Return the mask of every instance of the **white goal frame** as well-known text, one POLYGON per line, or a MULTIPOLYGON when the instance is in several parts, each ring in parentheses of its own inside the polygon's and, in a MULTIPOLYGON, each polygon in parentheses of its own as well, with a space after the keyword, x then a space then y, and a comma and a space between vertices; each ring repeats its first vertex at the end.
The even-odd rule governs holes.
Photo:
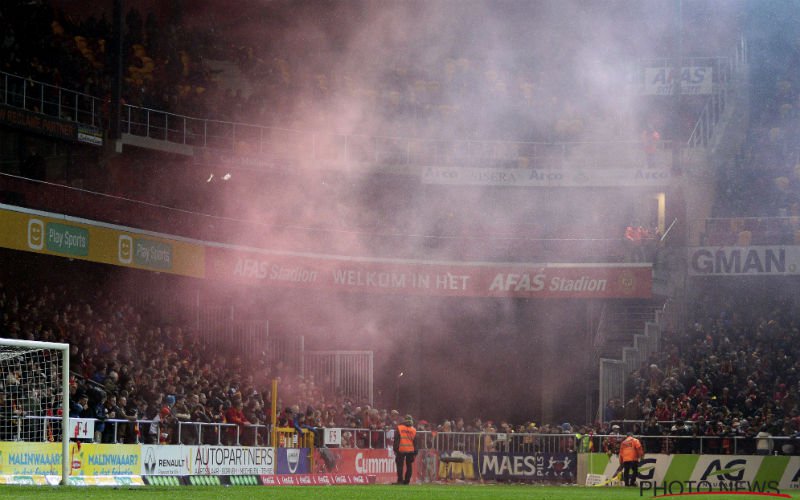
MULTIPOLYGON (((61 351, 61 391, 62 395, 61 442, 62 447, 61 452, 62 456, 61 485, 68 485, 71 468, 69 457, 69 382, 69 344, 65 343, 43 342, 0 338, 0 347, 5 346, 31 350, 52 350, 61 351)), ((19 351, 23 353, 26 351, 19 351)))

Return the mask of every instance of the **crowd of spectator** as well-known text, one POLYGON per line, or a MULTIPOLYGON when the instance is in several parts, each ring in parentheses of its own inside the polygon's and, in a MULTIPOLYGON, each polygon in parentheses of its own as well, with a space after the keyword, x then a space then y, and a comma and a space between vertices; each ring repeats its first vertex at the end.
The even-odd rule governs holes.
MULTIPOLYGON (((629 374, 626 391, 630 396, 627 401, 611 400, 605 409, 604 421, 625 421, 628 428, 645 435, 705 436, 715 438, 704 442, 705 452, 732 453, 734 437, 755 437, 760 433, 794 439, 800 431, 800 354, 797 347, 798 319, 791 300, 764 302, 745 295, 720 297, 699 302, 692 328, 665 337, 662 349, 637 370, 629 374)), ((690 452, 697 451, 700 441, 680 440, 673 443, 654 439, 648 444, 651 450, 690 452)), ((769 452, 794 453, 793 439, 784 439, 769 452)), ((745 446, 755 447, 755 441, 747 440, 745 446)))
MULTIPOLYGON (((123 24, 123 97, 126 103, 184 115, 297 129, 347 133, 353 129, 337 130, 339 116, 355 106, 364 110, 360 132, 406 136, 436 132, 439 137, 540 141, 565 141, 596 140, 605 131, 613 131, 641 117, 625 116, 599 92, 617 92, 619 88, 595 89, 580 58, 581 43, 587 42, 579 36, 542 32, 543 38, 561 36, 559 44, 531 44, 524 58, 496 55, 485 47, 474 53, 469 45, 423 58, 416 55, 426 49, 423 39, 406 47, 393 59, 385 60, 386 53, 354 55, 322 43, 312 46, 272 43, 254 38, 245 44, 232 33, 212 27, 185 26, 153 11, 141 12, 134 7, 125 12, 123 24)), ((0 25, 5 33, 0 60, 0 70, 107 99, 110 95, 114 67, 111 19, 75 12, 66 12, 43 1, 11 0, 0 5, 0 25)), ((263 20, 276 38, 288 27, 279 26, 280 6, 263 20)), ((290 5, 296 15, 307 15, 309 24, 320 22, 319 17, 290 5)), ((639 131, 633 125, 627 138, 635 140, 639 131)), ((320 28, 346 30, 346 26, 320 28)), ((620 72, 617 85, 625 84, 620 72)))
MULTIPOLYGON (((394 61, 364 56, 357 67, 342 63, 346 55, 328 46, 312 56, 301 50, 292 52, 287 45, 244 44, 221 32, 169 22, 160 14, 130 8, 124 15, 123 99, 127 103, 180 114, 337 133, 335 116, 346 115, 335 103, 366 109, 362 131, 372 134, 428 135, 433 128, 439 136, 512 140, 568 141, 609 139, 602 132, 617 131, 613 110, 600 108, 609 104, 590 85, 579 62, 570 63, 582 38, 566 36, 558 46, 532 46, 527 56, 511 63, 500 58, 457 49, 427 58, 401 57, 394 61), (220 79, 216 69, 221 63, 242 84, 235 90, 220 79), (495 119, 472 103, 488 103, 502 115, 495 119), (410 124, 410 128, 392 131, 379 128, 410 124), (603 125, 589 124, 590 117, 602 117, 603 125)), ((150 176, 125 177, 126 188, 104 186, 103 192, 121 193, 134 199, 195 211, 199 199, 205 210, 228 218, 256 212, 258 221, 300 234, 296 227, 311 228, 315 237, 289 236, 297 250, 318 250, 301 246, 315 240, 321 230, 358 231, 372 242, 376 254, 397 256, 397 235, 410 241, 415 234, 425 235, 413 242, 411 252, 420 246, 442 258, 489 260, 530 260, 576 259, 587 253, 608 261, 627 259, 620 221, 630 216, 618 214, 600 221, 594 213, 611 214, 617 207, 586 208, 587 217, 575 218, 571 209, 562 209, 555 199, 543 202, 551 207, 528 208, 528 213, 546 211, 550 224, 507 223, 505 227, 477 222, 481 214, 471 214, 460 200, 447 200, 429 211, 420 211, 403 196, 390 196, 397 184, 386 181, 386 189, 371 196, 369 211, 353 196, 351 182, 337 186, 333 181, 307 183, 293 191, 282 188, 280 195, 264 196, 263 186, 273 182, 244 171, 224 187, 214 184, 208 193, 196 188, 170 189, 171 183, 156 180, 140 190, 150 176), (254 199, 267 204, 253 211, 254 199), (421 228, 418 220, 432 221, 421 228)), ((6 28, 0 70, 109 99, 113 69, 111 19, 61 11, 45 2, 14 0, 0 4, 0 25, 6 28)), ((172 174, 182 168, 163 156, 143 163, 155 163, 172 174)), ((647 122, 666 120, 661 110, 654 105, 647 122)), ((631 125, 629 140, 638 141, 640 131, 631 125)), ((493 202, 507 212, 502 195, 493 202)), ((93 186, 97 179, 87 179, 85 187, 93 186)), ((341 231, 329 239, 341 240, 341 231)))
MULTIPOLYGON (((241 357, 210 345, 180 327, 160 327, 130 304, 101 293, 81 295, 67 286, 0 286, 3 337, 71 343, 69 416, 96 419, 94 441, 108 443, 267 444, 271 377, 279 380, 278 426, 314 434, 316 444, 322 442, 323 427, 345 428, 342 446, 382 448, 387 445, 387 434, 401 418, 401 411, 378 408, 337 395, 327 394, 313 381, 261 363, 244 363, 241 357)), ((542 449, 543 443, 529 435, 565 435, 570 439, 554 441, 548 449, 589 451, 613 448, 613 437, 621 428, 643 435, 647 452, 772 453, 793 454, 800 427, 800 356, 795 340, 800 324, 788 301, 766 306, 742 298, 701 302, 693 328, 667 337, 663 349, 629 376, 626 392, 629 401, 610 401, 601 421, 585 425, 520 423, 457 418, 436 422, 421 419, 415 423, 430 446, 446 444, 460 450, 542 449), (602 445, 590 436, 611 435, 602 445), (462 436, 458 443, 447 437, 450 432, 462 436), (480 434, 480 442, 464 436, 471 433, 480 434), (668 439, 677 436, 706 439, 668 439)), ((24 357, 4 374, 0 396, 0 439, 14 439, 20 429, 32 440, 54 439, 39 423, 16 428, 16 417, 28 415, 57 415, 62 409, 58 400, 58 375, 54 367, 38 358, 24 357)))
MULTIPOLYGON (((96 441, 111 442, 196 443, 220 440, 200 426, 177 426, 176 422, 227 423, 221 441, 265 443, 264 426, 270 424, 268 380, 281 378, 278 425, 313 431, 322 427, 362 428, 344 436, 346 444, 380 446, 383 434, 363 431, 391 429, 402 412, 372 407, 363 402, 323 393, 312 379, 303 379, 262 363, 244 367, 233 354, 210 348, 188 328, 158 325, 127 302, 101 294, 82 297, 67 287, 0 287, 3 337, 71 343, 70 415, 97 419, 96 441)), ((187 114, 213 113, 215 118, 240 121, 245 114, 263 124, 277 124, 286 110, 275 96, 302 92, 310 98, 299 108, 307 110, 343 94, 395 115, 431 121, 447 120, 457 132, 473 133, 458 114, 473 100, 499 100, 515 110, 546 117, 547 130, 518 126, 517 116, 509 133, 521 128, 533 134, 519 139, 578 140, 585 129, 586 110, 544 87, 528 70, 506 71, 456 54, 426 68, 396 67, 382 84, 367 88, 349 76, 325 69, 302 75, 286 54, 258 54, 250 47, 215 48, 214 55, 234 57, 244 78, 264 79, 267 92, 245 95, 219 87, 204 59, 209 46, 181 28, 165 28, 159 19, 130 10, 125 18, 125 99, 127 103, 187 114)), ((767 308, 733 300, 698 310, 693 328, 666 338, 663 350, 630 376, 626 393, 634 395, 626 401, 611 401, 601 423, 580 427, 454 419, 435 424, 420 419, 418 428, 437 432, 481 432, 487 434, 486 451, 504 446, 490 435, 517 433, 613 433, 612 422, 622 421, 643 435, 707 436, 706 450, 730 454, 733 437, 796 436, 800 429, 798 326, 789 303, 767 308)), ((43 2, 12 0, 0 6, 0 32, 4 33, 0 62, 1 70, 105 98, 110 89, 108 46, 111 28, 107 19, 75 19, 54 11, 43 2)), ((775 164, 775 197, 769 210, 800 217, 797 183, 797 82, 788 78, 777 80, 774 94, 739 160, 744 164, 775 164)), ((62 409, 55 406, 55 375, 31 359, 16 369, 20 372, 42 372, 47 382, 25 387, 16 373, 9 373, 0 392, 0 421, 40 408, 53 414, 62 409)), ((653 439, 645 443, 649 452, 695 451, 697 441, 653 439)), ((301 112, 311 128, 325 122, 327 117, 301 112)), ((13 435, 12 426, 0 423, 0 440, 13 435)), ((577 228, 575 233, 586 236, 586 228, 577 228)))
POLYGON ((751 108, 747 133, 741 147, 724 166, 720 173, 723 192, 715 206, 715 216, 721 219, 711 221, 707 229, 709 245, 719 244, 758 245, 796 244, 800 240, 797 232, 800 228, 800 152, 800 117, 798 107, 800 80, 792 69, 800 58, 800 49, 796 27, 789 26, 784 30, 778 30, 751 43, 749 102, 751 108))
MULTIPOLYGON (((245 362, 241 353, 228 352, 219 343, 211 344, 193 335, 189 329, 160 325, 128 302, 101 292, 82 293, 70 286, 29 286, 10 280, 0 284, 0 330, 5 338, 70 343, 70 376, 69 385, 70 398, 65 407, 71 417, 96 419, 94 442, 113 443, 210 444, 267 444, 272 378, 278 378, 278 427, 314 433, 316 444, 322 443, 322 427, 345 428, 342 447, 387 447, 387 435, 405 415, 397 409, 384 409, 337 394, 326 394, 312 377, 304 378, 286 371, 281 362, 271 368, 263 362, 245 362)), ((54 364, 32 355, 22 357, 4 368, 4 376, 0 384, 0 440, 26 439, 35 441, 58 438, 56 427, 44 428, 40 419, 17 419, 27 416, 57 416, 63 409, 59 400, 59 373, 54 364), (42 381, 30 374, 45 373, 42 381)), ((416 423, 418 430, 427 432, 429 442, 437 432, 486 433, 481 445, 490 450, 500 449, 511 441, 497 440, 497 433, 571 433, 572 427, 487 421, 458 418, 437 424, 421 418, 416 423)))

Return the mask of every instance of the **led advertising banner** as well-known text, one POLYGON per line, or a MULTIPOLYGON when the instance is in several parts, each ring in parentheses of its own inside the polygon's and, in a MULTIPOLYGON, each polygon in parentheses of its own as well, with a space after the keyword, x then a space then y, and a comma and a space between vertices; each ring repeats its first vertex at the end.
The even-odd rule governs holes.
POLYGON ((231 280, 263 285, 371 293, 444 296, 532 298, 650 298, 652 291, 652 267, 648 264, 498 264, 453 262, 449 263, 384 259, 337 258, 328 256, 282 255, 254 251, 246 252, 230 248, 210 248, 206 250, 207 266, 205 275, 211 279, 231 280))
POLYGON ((204 268, 204 249, 203 245, 104 226, 77 221, 71 218, 40 215, 33 213, 0 209, 0 247, 78 259, 101 263, 203 278, 204 268))

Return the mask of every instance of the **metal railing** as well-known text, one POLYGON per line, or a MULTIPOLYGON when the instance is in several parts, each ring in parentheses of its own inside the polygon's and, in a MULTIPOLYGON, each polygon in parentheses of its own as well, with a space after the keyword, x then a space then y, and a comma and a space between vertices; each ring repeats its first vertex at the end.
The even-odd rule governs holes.
MULTIPOLYGON (((123 103, 120 121, 121 133, 212 151, 234 152, 237 158, 227 160, 253 168, 276 161, 307 161, 352 165, 361 163, 403 166, 451 165, 458 166, 559 168, 572 163, 587 168, 607 164, 624 165, 626 157, 641 165, 642 147, 640 141, 598 142, 551 142, 484 140, 439 140, 416 138, 316 132, 194 117, 123 103)), ((0 95, 5 105, 81 124, 99 127, 107 126, 108 104, 100 98, 0 71, 0 95)), ((746 61, 746 44, 742 40, 732 57, 691 58, 685 62, 691 65, 710 65, 715 68, 715 91, 704 108, 687 143, 688 148, 706 147, 725 108, 733 75, 740 71, 746 61)), ((667 64, 668 60, 655 60, 647 64, 667 64)), ((669 149, 668 141, 661 141, 661 147, 669 149)))
MULTIPOLYGON (((294 428, 278 428, 276 444, 269 441, 271 426, 178 421, 170 425, 175 429, 170 441, 162 444, 272 446, 289 448, 304 447, 331 447, 359 449, 383 449, 393 447, 394 429, 341 428, 342 443, 335 446, 324 444, 321 439, 323 428, 303 429, 301 436, 294 428)), ((417 448, 443 452, 488 453, 496 452, 521 454, 527 453, 612 452, 624 436, 619 434, 569 433, 554 434, 532 433, 443 432, 420 430, 417 434, 417 448)), ((692 435, 692 428, 690 424, 680 436, 667 431, 658 435, 635 434, 643 443, 646 453, 731 454, 753 454, 800 455, 800 436, 712 435, 692 435)), ((14 427, 20 431, 7 441, 45 442, 53 431, 58 435, 59 417, 42 417, 26 416, 14 420, 14 427), (22 432, 27 422, 40 427, 40 432, 22 432), (54 421, 48 431, 48 421, 54 421)), ((114 426, 112 431, 94 442, 138 444, 159 444, 157 439, 140 437, 147 432, 134 433, 131 440, 119 427, 128 426, 143 429, 157 421, 141 419, 135 420, 107 419, 96 422, 114 426)), ((628 429, 632 424, 640 425, 641 421, 621 422, 628 429)), ((673 422, 660 422, 668 427, 673 422)))
POLYGON ((98 98, 90 95, 3 72, 0 72, 0 96, 2 104, 8 106, 47 116, 94 127, 103 127, 103 102, 98 98))
MULTIPOLYGON (((212 164, 220 158, 244 168, 262 168, 277 162, 313 161, 324 164, 356 165, 361 164, 380 164, 390 166, 450 166, 556 168, 573 165, 589 168, 610 164, 625 165, 631 161, 640 166, 643 162, 642 144, 638 141, 558 142, 483 140, 440 140, 434 139, 317 132, 192 117, 123 103, 120 121, 121 133, 196 148, 195 155, 201 163, 208 153, 212 164)), ((103 127, 107 125, 109 104, 100 98, 0 71, 0 102, 8 106, 84 125, 103 127)), ((660 148, 669 149, 669 141, 661 141, 660 148)))
POLYGON ((727 77, 715 84, 715 91, 706 103, 686 144, 688 151, 699 148, 705 148, 709 145, 728 103, 734 91, 734 82, 737 76, 746 69, 748 54, 746 41, 742 37, 735 50, 734 55, 729 58, 724 58, 728 63, 723 67, 727 68, 727 77))
MULTIPOLYGON (((194 154, 202 161, 217 162, 222 151, 233 151, 235 156, 225 155, 225 163, 255 169, 285 162, 311 161, 325 165, 381 164, 387 166, 441 166, 527 168, 561 168, 571 164, 588 168, 611 164, 624 166, 632 162, 641 167, 644 163, 643 147, 640 141, 570 142, 537 142, 490 140, 443 140, 420 138, 377 136, 306 131, 184 116, 153 109, 123 105, 121 131, 126 134, 198 148, 194 154)), ((660 141, 659 148, 669 149, 669 141, 660 141)))
POLYGON ((774 217, 745 217, 711 218, 705 219, 702 246, 734 245, 738 246, 761 245, 795 245, 800 244, 800 216, 776 216, 774 217))
MULTIPOLYGON (((262 424, 248 424, 240 425, 228 423, 185 421, 177 420, 165 423, 150 419, 95 419, 95 437, 86 441, 122 444, 158 444, 163 440, 160 434, 163 429, 168 431, 167 442, 161 444, 193 444, 259 446, 269 446, 269 426, 262 424), (106 430, 106 425, 111 431, 106 430)), ((0 422, 0 428, 4 431, 1 435, 8 441, 28 441, 37 442, 48 441, 61 433, 60 417, 24 415, 0 422)))
POLYGON ((663 309, 655 312, 655 320, 646 322, 641 333, 633 335, 633 345, 621 348, 621 359, 599 358, 598 418, 602 419, 604 408, 608 401, 614 397, 626 401, 625 384, 628 374, 639 367, 641 363, 648 360, 650 355, 659 349, 661 339, 662 319, 664 313, 663 309))

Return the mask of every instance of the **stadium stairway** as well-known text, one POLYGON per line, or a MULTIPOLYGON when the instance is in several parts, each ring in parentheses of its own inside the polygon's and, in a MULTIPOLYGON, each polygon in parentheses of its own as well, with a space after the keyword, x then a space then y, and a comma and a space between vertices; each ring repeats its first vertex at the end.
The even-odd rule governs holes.
POLYGON ((609 302, 605 306, 595 339, 595 348, 599 358, 621 359, 623 348, 633 345, 634 335, 645 333, 645 326, 647 322, 655 321, 656 311, 664 307, 663 301, 654 300, 643 302, 609 302))

